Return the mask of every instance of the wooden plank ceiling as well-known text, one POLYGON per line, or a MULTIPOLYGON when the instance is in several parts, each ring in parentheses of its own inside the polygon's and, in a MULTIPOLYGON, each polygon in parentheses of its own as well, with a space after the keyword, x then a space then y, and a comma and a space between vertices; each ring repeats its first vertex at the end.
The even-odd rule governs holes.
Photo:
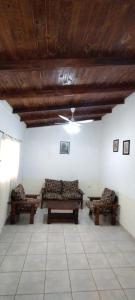
POLYGON ((71 116, 70 108, 75 106, 75 120, 81 120, 90 119, 99 120, 106 114, 112 112, 113 107, 119 104, 123 104, 126 97, 135 91, 135 0, 118 0, 120 1, 108 0, 13 0, 0 0, 0 100, 7 100, 13 108, 14 113, 18 113, 28 127, 32 127, 52 125, 58 122, 64 123, 64 121, 57 116, 60 114, 69 117, 71 116))

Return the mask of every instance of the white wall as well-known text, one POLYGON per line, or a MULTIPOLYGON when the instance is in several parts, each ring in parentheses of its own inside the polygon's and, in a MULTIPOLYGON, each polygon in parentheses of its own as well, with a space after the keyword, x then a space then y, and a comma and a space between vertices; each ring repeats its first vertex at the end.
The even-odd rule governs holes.
MULTIPOLYGON (((11 106, 5 101, 0 100, 0 130, 14 138, 15 138, 21 141, 21 145, 20 160, 20 165, 18 179, 20 181, 22 181, 22 161, 23 143, 24 133, 26 129, 26 125, 22 122, 20 122, 20 117, 16 114, 14 114, 13 115, 11 106)), ((0 134, 0 139, 1 137, 1 132, 0 134)))
POLYGON ((20 140, 23 140, 24 131, 26 127, 23 122, 20 122, 20 119, 18 115, 12 113, 12 109, 8 104, 6 101, 0 101, 0 130, 4 131, 7 135, 8 134, 13 137, 20 140))
POLYGON ((78 178, 80 183, 80 187, 88 194, 94 194, 100 192, 99 169, 98 171, 99 163, 99 155, 100 147, 99 149, 100 135, 100 129, 99 122, 95 122, 81 127, 81 133, 74 135, 70 135, 64 131, 63 126, 55 126, 35 128, 27 129, 25 133, 24 145, 23 154, 23 183, 25 187, 27 192, 32 192, 39 193, 45 178, 63 179, 68 180, 73 180, 78 178), (63 154, 59 154, 60 141, 70 141, 70 155, 63 154))
POLYGON ((114 109, 112 114, 104 117, 102 123, 102 148, 101 171, 101 180, 103 186, 107 186, 115 190, 119 196, 120 208, 120 221, 123 226, 135 237, 135 94, 134 94, 127 98, 124 105, 119 105, 114 109), (131 151, 129 156, 125 155, 122 155, 122 144, 123 140, 127 140, 131 140, 131 151), (112 143, 114 139, 120 139, 120 147, 118 153, 112 151, 112 143))
MULTIPOLYGON (((20 120, 18 116, 13 114, 12 112, 12 108, 10 107, 6 101, 0 101, 0 130, 14 138, 15 138, 21 141, 21 156, 22 154, 22 145, 24 133, 26 127, 20 120)), ((7 203, 9 199, 9 185, 5 186, 7 185, 5 183, 4 190, 4 194, 3 191, 3 185, 4 184, 0 183, 0 231, 2 227, 5 220, 7 216, 7 203)), ((21 181, 22 179, 21 164, 20 165, 18 176, 18 181, 21 181)), ((1 140, 2 132, 1 134, 0 132, 0 142, 1 140)))

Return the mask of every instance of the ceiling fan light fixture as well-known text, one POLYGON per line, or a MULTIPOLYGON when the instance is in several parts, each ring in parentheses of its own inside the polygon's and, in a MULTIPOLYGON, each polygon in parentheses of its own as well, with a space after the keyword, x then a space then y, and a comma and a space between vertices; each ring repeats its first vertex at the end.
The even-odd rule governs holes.
POLYGON ((64 128, 67 133, 72 134, 76 134, 80 132, 80 126, 77 126, 80 124, 76 124, 72 122, 73 123, 71 123, 64 125, 64 128))
POLYGON ((78 121, 79 124, 86 124, 90 123, 94 121, 93 119, 88 119, 90 120, 86 120, 78 121))

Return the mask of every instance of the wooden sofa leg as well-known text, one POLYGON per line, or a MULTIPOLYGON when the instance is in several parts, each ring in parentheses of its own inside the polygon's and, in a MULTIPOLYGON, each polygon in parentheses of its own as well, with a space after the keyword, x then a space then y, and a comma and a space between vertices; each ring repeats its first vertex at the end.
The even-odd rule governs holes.
POLYGON ((34 224, 34 218, 35 212, 35 208, 36 207, 32 206, 30 214, 30 222, 28 223, 33 224, 34 224))
POLYGON ((42 198, 41 203, 41 210, 43 208, 43 204, 44 200, 42 198))
POLYGON ((12 203, 11 210, 10 222, 11 224, 15 224, 16 222, 16 207, 14 203, 12 203))
POLYGON ((93 210, 89 209, 89 215, 92 216, 92 211, 93 210))
POLYGON ((98 206, 95 210, 95 225, 99 225, 99 209, 98 206))
POLYGON ((81 200, 81 209, 83 209, 83 200, 81 200))
POLYGON ((111 219, 111 225, 116 225, 116 208, 114 207, 112 208, 111 219))

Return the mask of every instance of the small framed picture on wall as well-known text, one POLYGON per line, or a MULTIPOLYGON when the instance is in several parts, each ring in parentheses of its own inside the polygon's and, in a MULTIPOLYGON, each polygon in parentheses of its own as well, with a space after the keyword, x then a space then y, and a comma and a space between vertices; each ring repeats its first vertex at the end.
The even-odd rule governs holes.
POLYGON ((130 153, 130 140, 127 140, 123 141, 123 155, 129 155, 130 153))
POLYGON ((60 144, 60 154, 69 154, 70 152, 70 142, 65 141, 61 141, 60 144))
POLYGON ((113 140, 113 152, 118 152, 119 150, 119 139, 115 139, 117 140, 113 140))

